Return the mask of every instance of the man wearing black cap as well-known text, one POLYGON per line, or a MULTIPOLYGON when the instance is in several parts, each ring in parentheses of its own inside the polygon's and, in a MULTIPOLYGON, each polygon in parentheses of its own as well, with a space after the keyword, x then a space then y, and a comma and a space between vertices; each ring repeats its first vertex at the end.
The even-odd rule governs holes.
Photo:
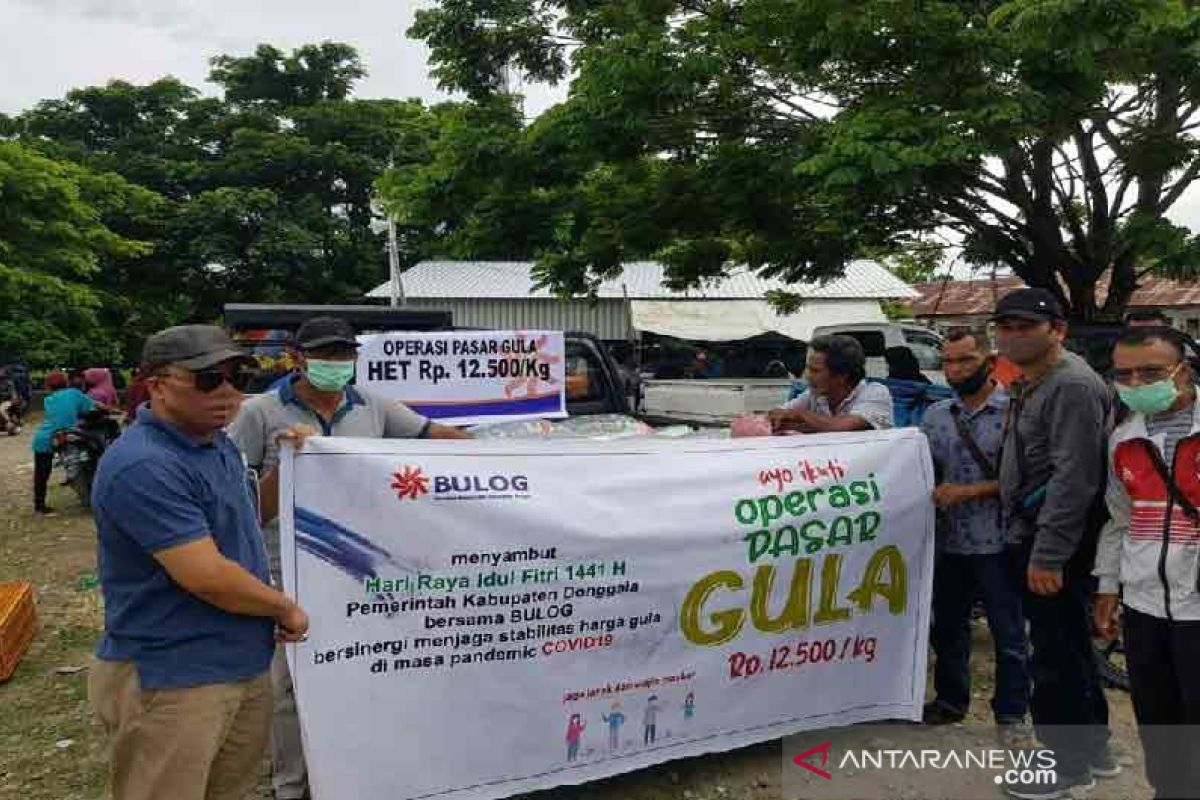
POLYGON ((1038 738, 1056 754, 1056 785, 1008 785, 1005 791, 1025 800, 1047 800, 1093 786, 1095 777, 1112 777, 1121 771, 1108 748, 1108 710, 1093 657, 1088 610, 1091 568, 1102 517, 1110 394, 1104 382, 1083 359, 1063 348, 1067 325, 1057 299, 1045 289, 1020 289, 1001 298, 994 315, 999 349, 1021 369, 1023 378, 1013 384, 1000 465, 1001 502, 1008 515, 1008 535, 1019 572, 1025 579, 1023 603, 1033 648, 1033 691, 1031 710, 1038 738))
MULTIPOLYGON (((455 428, 434 423, 398 403, 349 385, 354 376, 358 344, 353 326, 336 317, 316 317, 305 322, 296 333, 299 370, 281 383, 278 389, 246 401, 228 431, 251 467, 261 474, 262 520, 265 530, 272 578, 278 583, 281 571, 278 523, 278 441, 281 436, 291 438, 300 446, 307 435, 382 438, 470 439, 470 435, 455 428)), ((282 649, 271 664, 276 706, 272 734, 274 790, 277 800, 300 800, 309 796, 307 775, 293 690, 282 649)))
POLYGON ((136 423, 107 451, 99 466, 93 490, 93 510, 99 538, 99 571, 105 606, 105 630, 89 674, 89 696, 95 712, 113 738, 112 793, 114 800, 242 800, 256 785, 269 732, 271 704, 268 670, 277 640, 298 641, 306 634, 309 619, 295 603, 271 586, 253 490, 240 452, 221 430, 237 412, 249 374, 248 357, 218 327, 191 325, 166 329, 146 341, 143 359, 151 403, 139 410, 136 423))

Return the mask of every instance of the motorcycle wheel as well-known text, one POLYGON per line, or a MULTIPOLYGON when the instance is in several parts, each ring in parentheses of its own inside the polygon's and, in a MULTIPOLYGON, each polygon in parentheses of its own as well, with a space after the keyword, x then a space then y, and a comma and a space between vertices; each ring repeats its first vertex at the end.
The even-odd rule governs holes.
POLYGON ((76 493, 81 504, 85 508, 90 508, 94 471, 88 468, 82 468, 77 473, 72 482, 72 486, 76 493))

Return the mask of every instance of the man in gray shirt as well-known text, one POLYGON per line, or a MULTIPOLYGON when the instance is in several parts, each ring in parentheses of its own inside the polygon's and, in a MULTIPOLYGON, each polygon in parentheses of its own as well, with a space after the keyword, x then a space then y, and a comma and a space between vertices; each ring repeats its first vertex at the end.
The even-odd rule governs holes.
MULTIPOLYGON (((319 317, 308 320, 295 334, 299 352, 299 370, 275 390, 247 400, 227 430, 249 465, 260 474, 261 514, 272 579, 278 586, 281 572, 278 515, 278 454, 281 439, 290 439, 299 445, 307 435, 382 438, 464 439, 470 435, 455 428, 433 423, 400 404, 349 385, 354 375, 358 344, 353 327, 339 318, 319 317)), ((276 651, 271 670, 276 704, 272 731, 273 783, 277 800, 298 800, 309 797, 307 774, 292 684, 282 648, 276 651)))
POLYGON ((808 347, 806 370, 809 390, 768 414, 773 430, 778 432, 792 430, 809 433, 886 429, 892 427, 893 406, 891 394, 885 385, 865 381, 866 367, 865 353, 860 343, 852 337, 841 335, 815 337, 808 347))
POLYGON ((1094 786, 1094 777, 1112 777, 1120 771, 1108 748, 1108 710, 1093 657, 1088 608, 1091 592, 1090 570, 1102 514, 1110 394, 1103 380, 1078 356, 1063 348, 1067 324, 1056 298, 1044 289, 1025 289, 1012 292, 998 302, 994 317, 999 347, 1021 370, 1023 378, 1012 385, 999 476, 1002 507, 1007 511, 1015 565, 1025 582, 1023 604, 1033 647, 1033 691, 1031 711, 1038 738, 1057 755, 1055 785, 1007 784, 1005 791, 1023 800, 1048 800, 1094 786))

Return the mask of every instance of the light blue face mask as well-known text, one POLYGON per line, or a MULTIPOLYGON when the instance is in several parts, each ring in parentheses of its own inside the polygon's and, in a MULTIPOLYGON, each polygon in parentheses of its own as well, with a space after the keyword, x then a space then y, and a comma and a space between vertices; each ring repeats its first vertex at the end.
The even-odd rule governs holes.
POLYGON ((1139 413, 1150 415, 1160 413, 1168 409, 1178 400, 1179 391, 1174 381, 1174 377, 1180 366, 1178 366, 1164 379, 1153 383, 1137 386, 1127 386, 1117 385, 1118 394, 1122 402, 1132 410, 1139 413))
POLYGON ((355 370, 355 361, 341 361, 308 359, 306 369, 306 376, 313 387, 322 392, 341 392, 354 376, 355 370))

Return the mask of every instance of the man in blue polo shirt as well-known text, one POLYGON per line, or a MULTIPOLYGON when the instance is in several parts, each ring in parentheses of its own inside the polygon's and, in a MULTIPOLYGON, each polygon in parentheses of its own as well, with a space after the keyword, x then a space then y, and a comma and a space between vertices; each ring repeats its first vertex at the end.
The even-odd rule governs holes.
POLYGON ((308 616, 292 601, 271 586, 253 492, 240 452, 221 430, 236 414, 248 376, 247 357, 219 327, 192 325, 167 329, 149 338, 143 351, 151 403, 102 459, 95 481, 92 505, 99 536, 99 570, 105 605, 105 627, 88 680, 92 707, 113 739, 111 779, 114 800, 242 800, 256 785, 269 732, 271 699, 268 671, 276 638, 298 642, 308 630, 308 616))
MULTIPOLYGON (((278 389, 247 400, 227 430, 250 466, 261 474, 262 516, 272 577, 278 583, 280 576, 280 549, 277 519, 279 487, 278 483, 279 439, 288 435, 301 447, 305 433, 344 437, 460 439, 471 437, 457 428, 436 424, 399 403, 350 385, 355 373, 358 344, 354 327, 338 317, 315 317, 306 321, 295 334, 299 370, 281 380, 278 389)), ((272 778, 276 800, 304 800, 310 796, 300 726, 291 678, 281 649, 271 667, 275 697, 275 715, 272 730, 272 778)))

